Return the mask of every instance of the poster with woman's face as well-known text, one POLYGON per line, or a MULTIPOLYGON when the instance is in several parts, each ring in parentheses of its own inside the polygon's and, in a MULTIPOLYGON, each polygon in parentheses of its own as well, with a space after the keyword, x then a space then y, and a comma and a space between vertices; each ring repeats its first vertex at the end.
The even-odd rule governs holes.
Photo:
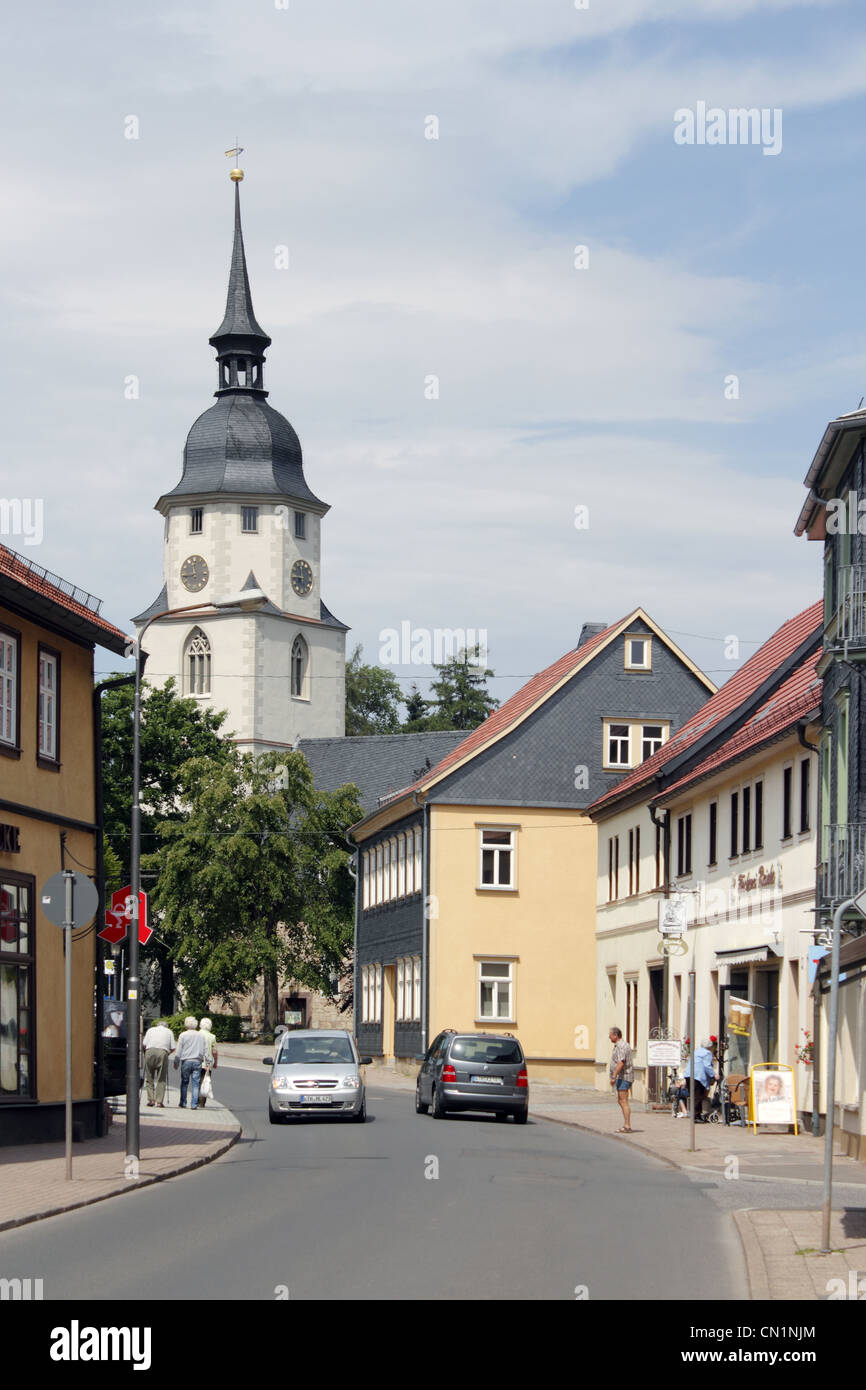
POLYGON ((794 1105, 793 1072, 787 1071, 776 1071, 767 1069, 753 1071, 753 1078, 756 1112, 756 1119, 759 1124, 793 1124, 795 1120, 794 1105))

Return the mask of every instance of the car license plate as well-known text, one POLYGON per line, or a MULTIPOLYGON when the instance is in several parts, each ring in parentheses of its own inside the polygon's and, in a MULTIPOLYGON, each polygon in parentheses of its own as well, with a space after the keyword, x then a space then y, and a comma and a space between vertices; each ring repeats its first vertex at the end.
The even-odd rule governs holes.
POLYGON ((305 1094, 300 1097, 300 1102, 309 1104, 312 1103, 329 1104, 333 1101, 331 1095, 319 1095, 305 1094))
POLYGON ((498 1076, 472 1075, 471 1080, 474 1083, 482 1083, 490 1085, 503 1085, 503 1078, 498 1076))

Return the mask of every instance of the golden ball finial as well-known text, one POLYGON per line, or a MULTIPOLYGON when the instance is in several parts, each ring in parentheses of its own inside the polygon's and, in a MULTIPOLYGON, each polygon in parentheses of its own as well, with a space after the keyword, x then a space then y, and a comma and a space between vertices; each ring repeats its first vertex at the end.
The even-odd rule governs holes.
POLYGON ((237 166, 230 171, 230 179, 235 182, 239 182, 243 180, 244 176, 244 171, 237 166))

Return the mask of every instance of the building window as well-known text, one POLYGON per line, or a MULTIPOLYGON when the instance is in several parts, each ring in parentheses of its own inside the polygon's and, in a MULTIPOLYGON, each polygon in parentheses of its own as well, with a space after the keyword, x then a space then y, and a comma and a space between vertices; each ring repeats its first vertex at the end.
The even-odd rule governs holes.
POLYGON ((398 958, 396 965, 396 990, 397 994, 396 1005, 396 1019, 404 1022, 407 1016, 406 983, 406 967, 407 963, 404 958, 398 958))
POLYGON ((423 892, 424 888, 422 878, 422 830, 420 826, 414 827, 414 892, 423 892))
POLYGON ((384 859, 384 848, 381 843, 376 846, 375 852, 376 856, 376 863, 375 901, 378 906, 384 901, 383 881, 384 859))
POLYGON ((738 854, 739 820, 739 796, 738 792, 732 792, 730 800, 730 857, 735 858, 738 854))
POLYGON ((625 978, 626 1002, 626 1024, 625 1033, 628 1044, 633 1048, 637 1046, 637 1021, 638 999, 638 978, 625 978))
POLYGON ((629 832, 629 895, 639 894, 640 888, 639 884, 640 862, 640 829, 637 827, 629 832))
POLYGON ((782 839, 785 840, 791 837, 792 833, 792 788, 793 770, 791 766, 783 768, 783 805, 782 828, 782 839))
POLYGON ((31 878, 4 872, 0 878, 0 1101, 36 1097, 34 1068, 35 1048, 33 1001, 34 947, 33 913, 35 884, 31 878))
POLYGON ((838 716, 836 728, 836 807, 835 822, 840 825, 847 824, 848 818, 849 704, 849 695, 847 691, 837 696, 838 716))
POLYGON ((195 696, 202 696, 211 694, 211 646, 204 632, 199 628, 195 628, 190 635, 184 648, 185 694, 195 696))
POLYGON ((401 898, 406 896, 406 835, 402 833, 397 837, 398 852, 397 896, 401 898))
POLYGON ((420 1022, 421 1018, 422 992, 422 961, 420 955, 413 957, 413 1001, 412 1020, 420 1022))
POLYGON ((19 742, 19 638, 11 633, 0 630, 0 744, 17 749, 19 742))
POLYGON ((37 737, 38 760, 49 762, 55 766, 59 765, 60 687, 60 654, 40 646, 38 653, 38 692, 37 737))
POLYGON ((256 533, 258 529, 258 512, 259 510, 257 506, 241 506, 242 532, 247 533, 256 533))
POLYGON ((396 838, 391 838, 388 843, 388 847, 390 852, 389 869, 389 896, 392 901, 397 898, 398 876, 398 848, 396 838))
POLYGON ((363 1020, 368 1023, 377 1023, 381 1021, 382 967, 380 963, 376 965, 367 965, 362 967, 362 1010, 363 1020))
POLYGON ((203 530, 203 507, 190 508, 190 534, 201 534, 203 530))
POLYGON ((482 829, 480 831, 480 887, 500 889, 504 888, 513 889, 516 885, 515 862, 516 854, 514 838, 514 831, 496 828, 482 829))
POLYGON ((742 853, 747 853, 750 849, 751 811, 751 788, 747 786, 742 789, 742 853))
POLYGON ((381 1022, 382 980, 382 964, 376 964, 375 969, 373 1011, 373 1018, 376 1023, 381 1022))
POLYGON ((763 781, 756 781, 754 785, 754 829, 753 846, 755 850, 763 849, 763 781))
POLYGON ((800 814, 799 827, 800 833, 808 832, 810 828, 810 771, 811 765, 809 757, 801 759, 800 770, 800 814))
POLYGON ((382 847, 383 853, 383 902, 390 901, 392 897, 391 886, 391 875, 392 871, 391 854, 391 841, 389 840, 384 842, 382 847))
POLYGON ((291 655, 291 694, 293 698, 308 699, 308 678, 309 656, 307 644, 299 634, 294 640, 291 655))
POLYGON ((665 730, 663 725, 650 725, 644 724, 642 728, 641 753, 641 761, 645 760, 651 756, 663 746, 665 730))
POLYGON ((715 866, 717 863, 717 841, 718 819, 718 802, 712 802, 709 806, 709 836, 708 859, 708 866, 715 866))
POLYGON ((478 1019, 483 1020, 512 1021, 512 967, 510 962, 481 961, 479 967, 478 1019))
POLYGON ((677 818, 677 875, 682 876, 692 872, 692 819, 691 812, 677 818))
POLYGON ((619 848, 619 836, 614 836, 609 839, 609 901, 615 901, 618 897, 619 848))
POLYGON ((640 670, 647 671, 651 669, 651 638, 644 636, 635 636, 627 635, 625 639, 625 670, 640 670))
POLYGON ((631 765, 630 750, 630 726, 626 723, 611 723, 608 728, 608 750, 607 765, 611 767, 620 767, 627 768, 631 765))
POLYGON ((306 513, 296 511, 294 514, 294 534, 296 539, 306 539, 306 513))
POLYGON ((365 909, 370 907, 371 903, 371 856, 370 851, 365 851, 363 855, 363 904, 365 909))

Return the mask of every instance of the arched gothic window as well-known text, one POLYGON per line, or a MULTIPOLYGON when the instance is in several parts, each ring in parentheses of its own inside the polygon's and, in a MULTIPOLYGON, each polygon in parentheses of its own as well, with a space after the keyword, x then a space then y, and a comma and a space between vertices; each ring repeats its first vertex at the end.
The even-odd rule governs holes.
POLYGON ((184 652, 185 695, 206 695, 211 693, 211 648, 209 640, 203 631, 197 627, 191 633, 185 645, 184 652))
POLYGON ((291 656, 291 694, 295 697, 308 698, 308 677, 309 655, 307 645, 303 638, 299 635, 294 640, 291 656))

